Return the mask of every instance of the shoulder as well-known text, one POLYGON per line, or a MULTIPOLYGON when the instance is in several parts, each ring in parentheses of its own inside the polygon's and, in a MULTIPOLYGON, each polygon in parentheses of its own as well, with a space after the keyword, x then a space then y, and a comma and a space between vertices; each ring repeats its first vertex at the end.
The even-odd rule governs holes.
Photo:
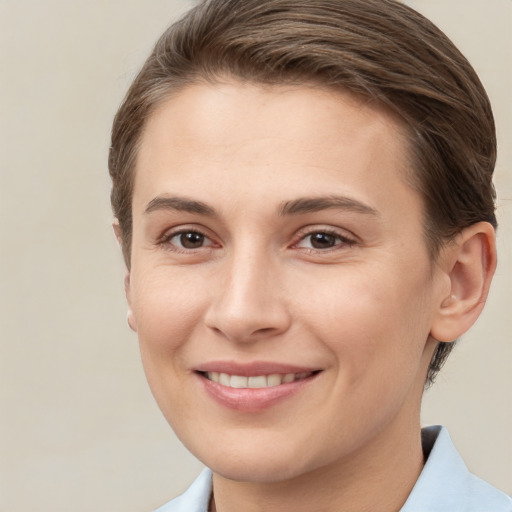
POLYGON ((447 430, 439 425, 422 430, 422 436, 424 451, 428 458, 420 476, 401 512, 482 512, 486 511, 501 512, 512 512, 512 499, 502 492, 471 473, 467 468, 452 442, 447 430))
POLYGON ((204 469, 190 487, 182 494, 156 510, 155 512, 208 512, 208 506, 210 498, 212 485, 212 472, 208 469, 204 469))

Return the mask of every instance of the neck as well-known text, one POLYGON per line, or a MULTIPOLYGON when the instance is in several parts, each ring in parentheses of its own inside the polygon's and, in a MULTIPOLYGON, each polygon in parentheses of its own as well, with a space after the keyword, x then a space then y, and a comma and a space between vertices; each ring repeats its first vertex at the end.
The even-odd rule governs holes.
POLYGON ((247 482, 239 482, 227 479, 215 474, 213 478, 214 498, 211 509, 217 512, 232 512, 242 510, 249 512, 309 512, 313 511, 330 512, 342 510, 346 512, 397 512, 402 507, 420 474, 424 463, 418 414, 414 421, 404 427, 403 422, 397 421, 398 424, 391 424, 362 449, 345 459, 286 481, 269 483, 247 482))

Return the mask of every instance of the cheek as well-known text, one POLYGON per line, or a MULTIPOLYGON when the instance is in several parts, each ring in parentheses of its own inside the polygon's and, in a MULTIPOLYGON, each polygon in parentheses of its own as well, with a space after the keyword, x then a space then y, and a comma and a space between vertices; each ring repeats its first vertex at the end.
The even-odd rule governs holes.
MULTIPOLYGON (((362 289, 353 289, 360 294, 354 294, 350 300, 342 299, 337 300, 339 308, 331 307, 322 331, 321 337, 332 353, 336 366, 333 378, 329 409, 335 412, 337 425, 359 425, 363 438, 390 421, 402 408, 413 390, 423 389, 424 372, 422 356, 428 336, 428 329, 420 314, 414 319, 410 318, 418 311, 419 301, 412 296, 406 301, 398 294, 386 294, 386 301, 375 288, 370 294, 364 294, 362 289)), ((346 432, 342 431, 339 435, 343 441, 346 432)))
POLYGON ((186 286, 165 269, 155 269, 158 270, 142 276, 135 274, 132 280, 133 301, 132 306, 137 323, 137 334, 139 338, 141 357, 147 380, 156 401, 168 422, 173 426, 176 418, 187 418, 189 405, 185 402, 187 369, 184 363, 184 351, 197 326, 201 311, 202 296, 195 287, 186 286))
POLYGON ((148 381, 157 400, 160 389, 175 389, 179 385, 178 381, 183 375, 184 368, 183 358, 187 343, 194 335, 194 331, 199 329, 201 317, 207 301, 205 288, 198 287, 196 283, 191 283, 181 279, 179 274, 164 268, 158 268, 147 275, 135 275, 132 281, 133 298, 132 307, 136 320, 142 360, 148 381))
POLYGON ((306 290, 305 296, 309 296, 307 320, 334 355, 346 385, 353 386, 376 379, 384 383, 392 381, 399 375, 407 379, 411 377, 404 368, 409 368, 411 373, 416 371, 429 333, 430 319, 428 304, 424 290, 428 290, 428 281, 421 276, 406 280, 398 273, 392 273, 388 267, 385 274, 380 268, 372 272, 369 268, 363 275, 354 272, 342 279, 331 279, 327 288, 316 287, 316 291, 306 290))

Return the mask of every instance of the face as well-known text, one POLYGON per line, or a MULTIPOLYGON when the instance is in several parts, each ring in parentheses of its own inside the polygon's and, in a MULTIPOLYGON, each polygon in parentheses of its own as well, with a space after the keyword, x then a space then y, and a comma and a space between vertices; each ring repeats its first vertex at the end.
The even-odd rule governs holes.
POLYGON ((427 368, 434 347, 429 335, 439 298, 442 280, 429 258, 422 230, 422 202, 406 183, 407 163, 405 138, 398 122, 384 110, 343 93, 311 87, 262 87, 235 83, 188 86, 159 107, 146 124, 138 156, 133 201, 133 247, 127 294, 147 376, 153 394, 168 421, 186 446, 216 473, 238 480, 279 481, 354 459, 359 455, 419 425, 419 406, 427 368))

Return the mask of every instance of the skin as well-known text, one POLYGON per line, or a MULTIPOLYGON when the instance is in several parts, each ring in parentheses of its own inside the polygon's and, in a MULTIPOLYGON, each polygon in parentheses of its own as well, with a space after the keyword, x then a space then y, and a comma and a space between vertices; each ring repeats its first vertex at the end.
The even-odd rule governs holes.
POLYGON ((454 340, 474 322, 484 301, 495 263, 493 230, 483 223, 465 232, 441 251, 438 261, 431 262, 422 231, 423 213, 421 197, 405 183, 408 166, 406 137, 402 125, 386 110, 341 92, 312 87, 266 87, 229 82, 213 85, 199 84, 182 89, 159 107, 146 124, 138 156, 133 201, 133 239, 130 270, 125 281, 132 328, 138 332, 143 362, 150 387, 167 420, 190 451, 214 471, 214 501, 210 507, 219 511, 395 511, 403 505, 423 466, 419 419, 420 403, 428 365, 438 340, 454 340), (322 370, 294 395, 256 411, 231 409, 210 398, 196 369, 212 361, 246 362, 275 362, 322 370), (343 203, 310 211, 283 211, 283 205, 300 199, 343 197, 343 203), (192 247, 182 245, 187 232, 197 243, 192 247))

